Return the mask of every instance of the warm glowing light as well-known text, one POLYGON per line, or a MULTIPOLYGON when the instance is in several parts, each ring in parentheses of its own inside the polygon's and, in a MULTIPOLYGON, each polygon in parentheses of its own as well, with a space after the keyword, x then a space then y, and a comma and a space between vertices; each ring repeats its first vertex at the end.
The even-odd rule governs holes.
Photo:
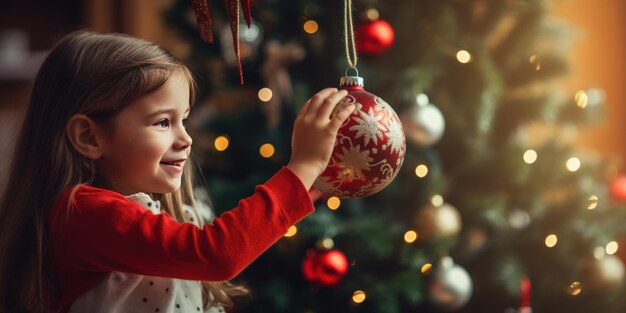
POLYGON ((588 210, 592 210, 596 208, 598 204, 599 199, 598 198, 596 195, 591 195, 589 198, 589 203, 587 208, 588 210))
POLYGON ((356 303, 361 303, 366 300, 366 295, 363 291, 359 290, 358 290, 353 293, 352 300, 356 303))
POLYGON ((327 249, 332 249, 334 246, 334 242, 332 238, 325 238, 321 241, 320 245, 321 243, 322 248, 327 249))
POLYGON ((428 272, 432 267, 432 264, 431 263, 428 263, 424 264, 421 268, 421 272, 424 274, 428 272))
POLYGON ((317 32, 319 27, 317 22, 313 20, 308 20, 304 23, 303 27, 304 31, 309 34, 313 34, 317 32))
POLYGON ((526 151, 523 156, 524 161, 528 164, 530 164, 534 163, 537 159, 537 152, 534 150, 530 149, 526 151))
POLYGON ((610 241, 606 246, 605 250, 608 255, 612 255, 616 253, 618 249, 618 243, 614 241, 610 241))
POLYGON ((438 207, 439 206, 443 205, 444 201, 443 197, 440 195, 433 195, 431 198, 431 202, 433 205, 438 207))
POLYGON ((576 281, 575 281, 570 284, 569 289, 568 291, 570 295, 575 296, 579 295, 582 291, 582 286, 580 282, 576 281))
POLYGON ((566 167, 569 171, 574 172, 578 170, 580 168, 581 164, 580 160, 579 159, 575 157, 572 157, 566 161, 566 167))
POLYGON ((588 102, 588 97, 587 93, 583 90, 578 90, 575 95, 575 99, 576 105, 580 108, 584 108, 587 106, 588 102))
POLYGON ((367 18, 371 21, 374 21, 379 19, 379 14, 378 10, 374 8, 371 8, 367 10, 366 13, 367 18))
POLYGON ((341 201, 338 197, 332 196, 327 201, 327 205, 330 210, 336 210, 340 207, 341 201))
POLYGON ((594 250, 593 254, 595 259, 599 260, 606 256, 606 254, 605 247, 599 246, 597 246, 594 250))
POLYGON ((291 225, 293 226, 290 226, 287 232, 284 236, 286 237, 290 237, 294 236, 297 232, 297 227, 295 225, 291 225))
POLYGON ((530 64, 535 66, 535 70, 539 71, 540 69, 541 71, 541 64, 538 59, 538 57, 535 53, 535 55, 531 55, 529 60, 530 64))
POLYGON ((261 146, 259 150, 261 156, 265 158, 269 158, 273 156, 275 152, 275 149, 273 145, 269 143, 266 143, 261 146))
POLYGON ((215 139, 214 144, 214 146, 217 151, 223 151, 227 149, 229 145, 229 141, 227 137, 223 136, 219 136, 215 139))
POLYGON ((428 168, 426 165, 422 164, 421 164, 416 167, 415 172, 416 176, 420 177, 421 178, 425 177, 428 173, 428 168))
POLYGON ((416 103, 421 106, 424 106, 429 104, 430 103, 429 98, 426 94, 422 93, 421 93, 416 96, 416 103))
POLYGON ((272 90, 266 87, 261 89, 260 89, 258 93, 258 97, 261 101, 266 102, 267 102, 272 99, 273 94, 272 90))
POLYGON ((412 230, 409 230, 404 234, 404 238, 405 242, 410 243, 414 242, 417 238, 418 236, 416 232, 412 230))
POLYGON ((471 55, 468 51, 464 50, 459 50, 456 55, 457 59, 460 63, 467 63, 471 61, 471 55))
POLYGON ((546 237, 545 242, 546 246, 550 248, 554 247, 557 243, 557 236, 553 234, 551 234, 546 237))

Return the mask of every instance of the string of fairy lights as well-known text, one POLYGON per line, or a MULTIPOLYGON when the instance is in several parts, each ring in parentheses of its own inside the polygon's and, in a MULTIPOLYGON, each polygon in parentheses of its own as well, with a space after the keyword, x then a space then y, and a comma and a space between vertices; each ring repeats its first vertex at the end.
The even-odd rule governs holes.
MULTIPOLYGON (((599 260, 606 256, 615 254, 619 247, 617 241, 612 241, 603 246, 597 246, 593 252, 593 256, 599 260)), ((577 90, 574 96, 576 106, 582 109, 586 109, 592 96, 586 90, 577 90)), ((216 151, 221 152, 228 150, 230 142, 228 134, 221 134, 214 139, 214 147, 216 151)), ((454 55, 457 61, 463 65, 474 61, 471 52, 464 49, 458 49, 454 55)), ((581 160, 574 155, 564 161, 565 168, 572 173, 578 171, 582 165, 581 160)), ((265 143, 259 146, 259 155, 264 158, 271 158, 277 151, 272 143, 265 143)), ((307 19, 303 24, 302 28, 306 34, 313 35, 319 31, 319 23, 313 19, 307 19)), ((529 165, 535 164, 539 157, 537 150, 528 149, 523 152, 522 161, 529 165)), ((415 243, 421 236, 416 230, 409 229, 403 235, 402 240, 407 244, 415 243)), ((269 102, 273 96, 273 91, 266 86, 258 90, 258 99, 262 102, 269 102)), ((420 163, 415 166, 415 174, 418 179, 425 179, 429 173, 429 168, 427 164, 420 163)), ((574 281, 569 284, 567 291, 571 296, 581 295, 583 286, 580 281, 574 281)), ((326 202, 327 208, 332 211, 338 211, 341 205, 341 199, 333 196, 328 198, 326 202)), ((559 241, 557 234, 551 233, 545 236, 545 247, 550 248, 555 248, 559 241)), ((356 304, 363 303, 366 299, 366 293, 362 290, 355 290, 350 299, 356 304)), ((529 62, 537 72, 543 68, 538 56, 534 54, 529 57, 529 62)), ((364 15, 370 20, 378 20, 379 12, 374 8, 368 8, 364 15)), ((587 210, 594 210, 598 205, 599 200, 597 195, 590 195, 587 210)), ((332 248, 334 244, 331 238, 324 238, 319 241, 319 245, 328 249, 332 248)), ((432 263, 428 262, 419 266, 421 274, 427 274, 433 267, 432 263)), ((298 232, 298 227, 294 225, 289 228, 284 237, 289 238, 296 236, 298 232)), ((442 205, 444 201, 442 195, 436 195, 431 198, 432 205, 442 205)), ((417 102, 421 102, 418 97, 417 102)), ((421 94, 417 97, 426 95, 421 94)))

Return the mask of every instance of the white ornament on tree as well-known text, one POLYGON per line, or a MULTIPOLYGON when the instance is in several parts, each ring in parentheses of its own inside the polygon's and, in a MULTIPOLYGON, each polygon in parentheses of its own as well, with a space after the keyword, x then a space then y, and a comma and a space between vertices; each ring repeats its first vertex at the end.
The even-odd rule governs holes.
POLYGON ((422 147, 428 147, 438 142, 444 134, 445 128, 445 120, 442 112, 434 105, 430 102, 428 97, 425 93, 421 93, 416 96, 416 102, 414 106, 404 112, 402 119, 405 132, 412 141, 422 147))
POLYGON ((455 264, 451 257, 444 257, 432 274, 433 276, 428 288, 428 292, 430 300, 434 305, 441 310, 448 311, 453 311, 459 309, 467 303, 471 297, 473 289, 473 283, 467 271, 460 266, 455 264))
POLYGON ((619 288, 624 282, 626 275, 626 269, 623 262, 615 255, 606 255, 592 261, 588 265, 586 271, 586 283, 590 288, 592 290, 596 292, 619 288))

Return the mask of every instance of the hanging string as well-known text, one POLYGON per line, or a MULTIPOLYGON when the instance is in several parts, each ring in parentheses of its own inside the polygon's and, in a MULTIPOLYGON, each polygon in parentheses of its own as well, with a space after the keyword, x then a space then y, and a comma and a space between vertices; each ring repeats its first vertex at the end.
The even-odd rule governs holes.
POLYGON ((358 62, 355 41, 353 28, 352 11, 352 0, 344 0, 344 30, 345 48, 347 61, 350 68, 356 68, 358 62))

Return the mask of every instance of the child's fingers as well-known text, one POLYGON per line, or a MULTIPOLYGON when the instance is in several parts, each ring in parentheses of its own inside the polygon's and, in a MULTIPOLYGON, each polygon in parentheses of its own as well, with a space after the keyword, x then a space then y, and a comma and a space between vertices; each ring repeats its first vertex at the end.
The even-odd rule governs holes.
POLYGON ((296 120, 301 119, 305 114, 308 108, 310 101, 310 99, 309 98, 303 105, 297 115, 296 120))
POLYGON ((316 116, 317 112, 325 99, 335 92, 337 92, 337 88, 327 88, 320 91, 311 98, 305 114, 312 117, 313 118, 316 116))
POLYGON ((331 121, 329 126, 333 133, 337 133, 337 132, 341 126, 350 115, 353 111, 355 109, 355 105, 353 104, 349 104, 349 105, 345 107, 337 114, 333 117, 331 121))
POLYGON ((325 121, 329 121, 331 113, 339 102, 347 95, 347 90, 340 90, 330 96, 324 100, 323 104, 317 113, 316 118, 321 119, 325 121))

